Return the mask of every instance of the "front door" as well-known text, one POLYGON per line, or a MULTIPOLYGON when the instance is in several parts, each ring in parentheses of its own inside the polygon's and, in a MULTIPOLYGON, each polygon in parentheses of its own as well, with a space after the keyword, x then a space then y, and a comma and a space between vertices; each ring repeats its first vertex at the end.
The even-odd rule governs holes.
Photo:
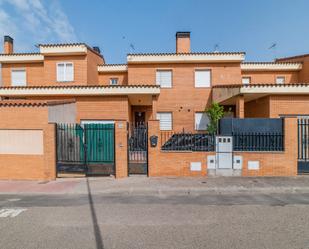
POLYGON ((135 120, 135 125, 136 127, 141 125, 145 125, 145 112, 135 112, 134 116, 135 120))

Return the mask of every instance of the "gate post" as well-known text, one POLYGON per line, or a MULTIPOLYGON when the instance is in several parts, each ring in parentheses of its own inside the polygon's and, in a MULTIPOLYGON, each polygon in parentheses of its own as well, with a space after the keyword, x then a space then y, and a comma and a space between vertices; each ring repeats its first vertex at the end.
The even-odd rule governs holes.
POLYGON ((128 153, 127 132, 127 124, 125 120, 120 120, 115 122, 115 174, 116 178, 123 178, 128 176, 128 153))
POLYGON ((149 120, 148 123, 148 169, 148 176, 154 176, 157 174, 156 165, 161 162, 159 162, 159 155, 161 147, 160 130, 159 125, 159 121, 157 120, 149 120), (149 143, 149 138, 152 136, 158 136, 158 139, 156 147, 152 147, 150 141, 149 143))

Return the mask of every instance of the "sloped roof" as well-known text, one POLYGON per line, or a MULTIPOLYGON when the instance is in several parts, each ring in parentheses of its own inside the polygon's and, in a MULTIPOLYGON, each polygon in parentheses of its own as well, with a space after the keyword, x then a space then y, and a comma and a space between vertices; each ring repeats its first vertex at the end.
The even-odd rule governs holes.
POLYGON ((57 105, 61 105, 66 104, 75 103, 75 100, 73 99, 71 100, 1 100, 0 103, 0 107, 41 107, 57 105))

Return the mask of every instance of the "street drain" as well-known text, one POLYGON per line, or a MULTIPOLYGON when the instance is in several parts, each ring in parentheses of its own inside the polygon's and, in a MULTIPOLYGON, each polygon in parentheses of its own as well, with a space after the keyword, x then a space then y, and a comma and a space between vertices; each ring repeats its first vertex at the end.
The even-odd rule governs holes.
POLYGON ((41 182, 37 183, 39 184, 46 184, 50 182, 48 181, 43 181, 41 182))

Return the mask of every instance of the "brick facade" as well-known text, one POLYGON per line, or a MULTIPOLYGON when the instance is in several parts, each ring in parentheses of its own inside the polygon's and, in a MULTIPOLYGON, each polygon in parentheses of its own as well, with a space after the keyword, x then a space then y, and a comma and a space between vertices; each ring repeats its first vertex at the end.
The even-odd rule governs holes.
POLYGON ((36 107, 30 106, 28 107, 0 107, 0 116, 5 118, 0 119, 0 129, 28 130, 39 130, 43 131, 43 148, 44 152, 43 155, 33 155, 11 154, 0 154, 0 163, 1 167, 0 174, 0 179, 46 180, 54 180, 56 177, 56 171, 55 128, 54 124, 48 124, 48 111, 47 107, 36 107))
MULTIPOLYGON (((76 123, 85 120, 105 120, 116 121, 116 177, 127 177, 127 170, 125 150, 127 149, 126 130, 121 128, 127 122, 135 122, 135 114, 145 112, 145 122, 149 121, 149 132, 153 134, 159 134, 159 123, 155 120, 158 112, 172 112, 172 131, 177 132, 181 131, 196 132, 195 121, 195 113, 204 111, 213 101, 213 87, 227 85, 231 86, 240 85, 243 77, 251 77, 251 84, 275 84, 277 75, 285 77, 285 83, 309 82, 309 55, 281 59, 273 63, 261 63, 266 69, 243 69, 243 60, 238 53, 191 53, 189 32, 181 32, 176 37, 176 53, 164 54, 145 54, 141 55, 150 60, 130 61, 129 58, 123 70, 107 69, 100 71, 97 66, 105 66, 105 59, 84 43, 86 50, 77 53, 73 50, 69 51, 74 44, 47 45, 47 47, 56 47, 58 52, 41 54, 42 60, 24 62, 22 59, 29 55, 13 54, 13 44, 4 44, 5 50, 12 56, 20 57, 22 61, 12 61, 2 54, 0 58, 2 62, 2 86, 11 88, 11 70, 22 68, 26 70, 26 76, 27 86, 34 87, 44 90, 59 86, 101 86, 109 86, 111 78, 117 78, 120 86, 147 85, 156 85, 156 70, 172 70, 172 88, 161 88, 159 94, 130 94, 122 93, 120 88, 119 93, 107 95, 99 94, 80 95, 69 94, 50 95, 46 94, 36 95, 23 94, 9 95, 1 94, 0 97, 14 99, 19 98, 31 100, 70 99, 75 99, 77 112, 76 123), (57 66, 58 62, 74 62, 74 82, 57 82, 57 66), (211 71, 210 87, 199 88, 195 87, 195 70, 206 69, 211 71), (297 68, 283 69, 293 63, 301 61, 297 68), (193 59, 199 55, 201 59, 193 59), (173 58, 168 61, 168 55, 173 58), (181 60, 182 57, 190 59, 181 60), (279 68, 270 69, 275 66, 279 68)), ((236 117, 255 117, 276 118, 282 116, 308 115, 309 97, 305 94, 261 94, 256 96, 239 93, 236 98, 222 101, 226 108, 231 107, 236 117)), ((162 152, 159 145, 155 148, 149 147, 149 176, 171 175, 178 176, 184 176, 207 175, 206 158, 215 153, 195 152, 162 152), (190 162, 195 161, 202 162, 202 172, 190 172, 190 162)), ((245 166, 249 160, 261 160, 261 170, 252 172, 244 168, 243 175, 295 175, 294 161, 296 157, 295 152, 288 144, 287 152, 281 153, 242 153, 245 166), (289 162, 284 165, 280 168, 280 163, 289 162)), ((6 113, 11 118, 1 120, 0 124, 4 127, 14 126, 18 123, 18 128, 44 129, 44 138, 52 135, 52 131, 46 123, 46 113, 39 108, 24 108, 25 120, 15 122, 18 116, 1 108, 1 115, 6 113)), ((48 152, 54 143, 52 139, 46 150, 48 154, 40 159, 20 156, 25 163, 36 159, 41 166, 44 159, 46 165, 52 165, 52 152, 48 152)), ((37 167, 37 173, 32 172, 35 178, 43 177, 51 179, 55 176, 51 166, 47 166, 44 175, 37 167)), ((288 131, 286 141, 295 144, 293 140, 295 135, 292 121, 288 120, 288 124, 293 131, 288 131)), ((10 155, 5 159, 10 162, 10 155)), ((22 108, 15 111, 19 114, 22 108)))

